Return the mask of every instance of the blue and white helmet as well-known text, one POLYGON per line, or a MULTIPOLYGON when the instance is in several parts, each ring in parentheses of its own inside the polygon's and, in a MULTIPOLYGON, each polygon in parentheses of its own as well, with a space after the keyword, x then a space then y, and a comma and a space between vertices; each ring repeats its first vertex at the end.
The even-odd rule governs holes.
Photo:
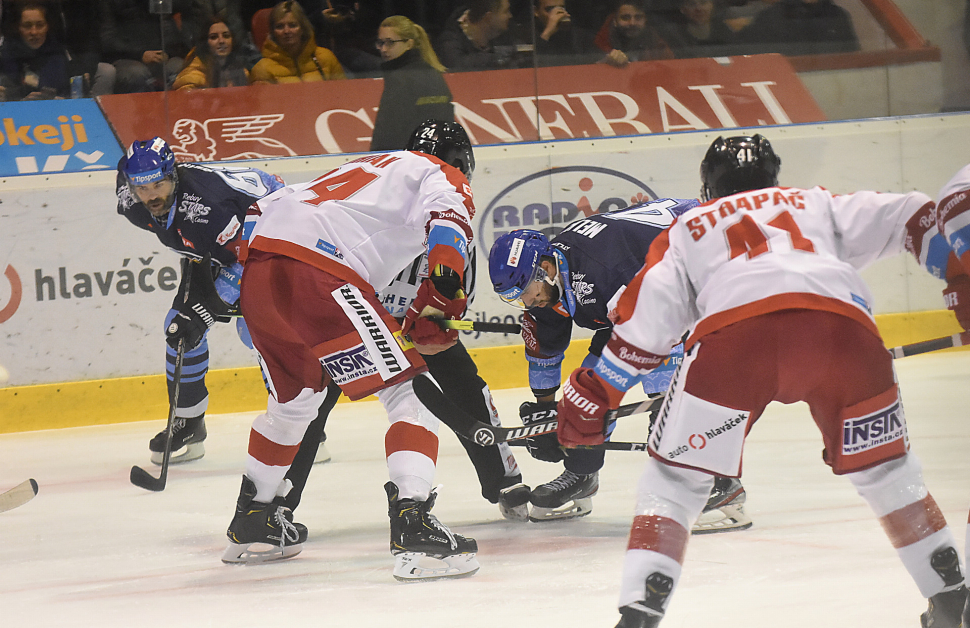
POLYGON ((536 230, 518 229, 503 235, 496 240, 489 253, 489 274, 495 291, 503 301, 520 309, 527 309, 521 298, 524 291, 535 281, 544 281, 556 287, 556 281, 551 279, 541 265, 542 256, 553 257, 551 244, 544 234, 536 230))
POLYGON ((132 143, 128 150, 120 168, 130 186, 137 186, 149 184, 170 176, 177 185, 176 161, 174 154, 168 144, 158 136, 152 139, 144 141, 138 140, 132 143))

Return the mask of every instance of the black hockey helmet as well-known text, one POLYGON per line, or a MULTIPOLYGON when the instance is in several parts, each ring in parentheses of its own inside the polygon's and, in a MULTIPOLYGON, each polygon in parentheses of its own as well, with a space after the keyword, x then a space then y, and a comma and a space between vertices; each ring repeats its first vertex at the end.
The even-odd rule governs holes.
POLYGON ((406 150, 420 152, 437 157, 446 163, 459 169, 470 182, 475 166, 475 161, 470 140, 464 128, 458 123, 435 120, 427 120, 419 125, 412 134, 405 148, 406 150))
POLYGON ((759 134, 752 136, 718 137, 709 148, 700 166, 700 175, 702 182, 701 195, 703 202, 745 191, 775 186, 782 161, 774 152, 768 140, 759 134))

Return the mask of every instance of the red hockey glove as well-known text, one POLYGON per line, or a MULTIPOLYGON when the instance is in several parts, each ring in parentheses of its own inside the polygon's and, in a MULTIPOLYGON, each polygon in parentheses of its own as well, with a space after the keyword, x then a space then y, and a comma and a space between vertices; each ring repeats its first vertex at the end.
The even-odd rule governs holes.
POLYGON ((964 330, 970 330, 970 277, 964 274, 960 274, 949 279, 946 287, 943 292, 944 298, 947 308, 954 312, 958 321, 964 330))
POLYGON ((609 409, 609 398, 602 380, 595 376, 591 368, 580 368, 573 372, 568 381, 563 387, 563 396, 558 405, 558 427, 557 432, 559 443, 566 447, 574 447, 578 445, 596 445, 604 442, 604 421, 606 413, 609 409))
POLYGON ((406 313, 402 326, 402 332, 411 337, 412 341, 418 344, 447 344, 457 339, 458 334, 457 330, 443 330, 431 321, 425 321, 420 328, 415 330, 416 322, 421 318, 429 316, 450 319, 460 319, 466 308, 467 300, 459 290, 460 298, 449 299, 440 294, 430 279, 425 279, 420 286, 416 296, 406 313))

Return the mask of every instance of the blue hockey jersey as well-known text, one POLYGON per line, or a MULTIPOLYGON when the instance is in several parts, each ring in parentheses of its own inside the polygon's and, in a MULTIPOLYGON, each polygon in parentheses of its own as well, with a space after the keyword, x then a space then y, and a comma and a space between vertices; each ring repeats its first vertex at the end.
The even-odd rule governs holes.
POLYGON ((590 355, 598 356, 608 340, 613 326, 608 317, 608 304, 614 295, 631 280, 644 264, 647 253, 653 240, 683 212, 699 204, 696 200, 659 199, 607 214, 596 214, 570 224, 551 241, 559 270, 563 278, 564 292, 556 306, 530 309, 525 315, 523 335, 526 345, 526 355, 529 362, 530 385, 537 397, 555 393, 561 382, 561 363, 571 339, 572 325, 596 331, 590 345, 590 355))
POLYGON ((226 246, 240 235, 247 208, 257 200, 284 186, 283 181, 278 177, 253 168, 237 167, 218 167, 187 163, 177 165, 178 180, 175 201, 168 215, 162 218, 154 218, 146 207, 131 194, 123 174, 119 171, 116 181, 117 211, 136 226, 154 233, 161 243, 183 256, 200 259, 208 252, 214 263, 227 267, 237 263, 236 251, 226 246))

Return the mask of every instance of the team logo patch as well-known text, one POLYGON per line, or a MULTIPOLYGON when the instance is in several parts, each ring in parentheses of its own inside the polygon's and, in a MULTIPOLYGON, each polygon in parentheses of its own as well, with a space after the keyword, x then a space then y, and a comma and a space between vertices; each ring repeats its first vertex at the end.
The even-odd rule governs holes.
POLYGON ((897 401, 889 407, 866 416, 847 419, 843 422, 843 436, 842 451, 843 455, 849 455, 858 454, 906 437, 906 428, 900 403, 897 401))

